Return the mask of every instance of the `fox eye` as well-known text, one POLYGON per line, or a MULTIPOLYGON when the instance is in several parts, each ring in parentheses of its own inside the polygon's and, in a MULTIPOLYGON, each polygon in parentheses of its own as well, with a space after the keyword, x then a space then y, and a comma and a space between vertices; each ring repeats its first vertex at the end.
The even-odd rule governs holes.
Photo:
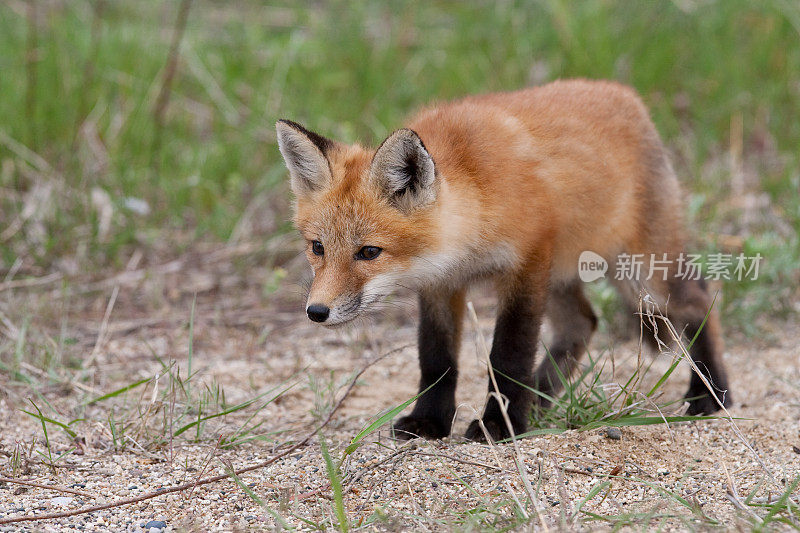
POLYGON ((314 240, 313 242, 312 240, 312 251, 315 255, 322 256, 324 253, 324 248, 323 244, 319 241, 314 240))
POLYGON ((382 248, 374 246, 364 246, 359 250, 355 256, 356 259, 361 260, 372 260, 379 256, 382 251, 382 248))

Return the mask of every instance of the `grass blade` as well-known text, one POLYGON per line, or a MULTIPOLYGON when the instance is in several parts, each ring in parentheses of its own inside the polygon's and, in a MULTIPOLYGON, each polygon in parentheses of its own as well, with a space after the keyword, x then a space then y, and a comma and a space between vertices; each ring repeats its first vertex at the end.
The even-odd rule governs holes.
POLYGON ((321 452, 325 461, 326 470, 332 487, 334 497, 335 511, 338 522, 338 529, 343 533, 349 531, 349 525, 344 507, 343 498, 343 494, 341 482, 341 478, 338 467, 334 463, 330 454, 324 437, 319 433, 321 452))
POLYGON ((140 380, 93 399, 85 403, 86 406, 95 404, 103 401, 120 395, 139 386, 152 380, 152 378, 145 378, 140 380))
POLYGON ((431 385, 411 398, 400 404, 392 408, 380 415, 371 423, 360 431, 352 440, 345 450, 345 456, 353 453, 359 446, 361 441, 368 435, 380 427, 394 418, 398 414, 437 384, 447 373, 447 371, 431 385))
MULTIPOLYGON (((223 410, 206 416, 201 416, 198 412, 198 418, 187 424, 179 428, 173 435, 175 437, 196 426, 206 421, 233 413, 241 410, 253 404, 270 392, 268 391, 255 397, 223 410)), ((267 403, 273 401, 292 387, 288 387, 271 398, 267 403)))
POLYGON ((225 471, 232 479, 251 499, 268 513, 279 523, 281 527, 287 530, 297 529, 291 525, 278 513, 274 510, 247 485, 242 481, 230 464, 225 464, 225 471))
POLYGON ((83 421, 83 419, 76 419, 68 423, 64 423, 48 417, 44 415, 38 407, 32 401, 30 401, 39 414, 35 414, 27 410, 21 409, 22 412, 41 421, 46 440, 48 436, 45 422, 58 426, 62 429, 73 439, 77 437, 77 433, 69 427, 69 425, 76 422, 83 421))

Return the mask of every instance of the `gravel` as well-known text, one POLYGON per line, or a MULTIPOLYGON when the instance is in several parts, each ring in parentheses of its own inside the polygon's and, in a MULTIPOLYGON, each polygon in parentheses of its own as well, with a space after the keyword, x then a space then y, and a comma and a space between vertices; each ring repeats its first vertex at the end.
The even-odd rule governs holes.
MULTIPOLYGON (((742 498, 760 485, 758 497, 779 493, 757 458, 742 443, 727 420, 625 428, 625 439, 619 428, 533 437, 519 441, 522 463, 542 505, 544 519, 558 525, 562 511, 567 517, 598 484, 615 478, 599 495, 584 504, 583 510, 607 516, 659 509, 658 516, 672 516, 650 526, 681 530, 696 516, 654 486, 697 502, 700 510, 727 528, 739 527, 746 514, 736 509, 727 496, 732 483, 742 498)), ((445 441, 392 443, 385 429, 371 436, 341 466, 347 516, 354 521, 383 521, 388 529, 440 530, 442 521, 466 520, 479 508, 497 509, 499 524, 514 514, 513 498, 527 499, 512 446, 465 443, 459 438, 485 398, 485 379, 469 327, 461 355, 459 406, 453 436, 445 441)), ((0 400, 0 466, 3 476, 12 477, 10 455, 37 440, 29 461, 16 477, 86 492, 86 497, 43 488, 0 485, 0 518, 69 510, 128 497, 224 472, 224 464, 249 465, 274 456, 276 441, 257 440, 228 449, 217 446, 217 436, 236 431, 251 413, 208 422, 204 440, 196 443, 182 437, 161 448, 130 441, 124 451, 115 451, 107 422, 108 411, 98 407, 86 408, 87 419, 70 427, 85 438, 84 455, 66 454, 52 471, 35 452, 44 450, 40 423, 23 413, 28 391, 18 384, 2 382, 0 400)), ((266 309, 246 312, 259 327, 230 327, 216 317, 216 299, 197 299, 193 367, 223 388, 230 406, 274 387, 301 371, 315 377, 317 385, 309 385, 304 377, 280 401, 267 407, 254 422, 263 422, 263 432, 284 430, 277 442, 301 437, 319 420, 310 414, 332 378, 337 387, 374 355, 413 342, 416 333, 408 311, 388 312, 376 326, 332 331, 308 325, 300 313, 266 309), (268 335, 262 326, 266 316, 276 321, 268 335)), ((262 530, 276 527, 275 512, 294 527, 310 527, 298 517, 329 526, 333 513, 329 480, 317 440, 267 468, 241 475, 241 481, 269 507, 269 511, 228 480, 122 507, 50 521, 0 527, 0 531, 135 531, 140 532, 262 530)), ((800 403, 798 399, 800 334, 795 326, 772 346, 729 342, 727 361, 737 404, 730 410, 743 434, 775 478, 790 481, 800 474, 800 462, 792 447, 800 446, 800 403)), ((186 359, 187 327, 157 326, 135 329, 114 325, 135 319, 134 309, 125 307, 122 291, 109 331, 121 331, 103 345, 92 391, 66 386, 42 392, 66 420, 86 400, 162 370, 155 357, 186 359)), ((369 368, 324 433, 335 461, 341 459, 350 440, 379 412, 413 396, 418 374, 413 346, 369 368)), ((613 342, 614 372, 607 380, 625 383, 637 360, 636 344, 613 342)), ((688 370, 679 368, 665 385, 664 401, 681 398, 688 380, 688 370)), ((53 455, 73 449, 71 438, 53 426, 49 434, 53 455)), ((672 362, 662 355, 653 364, 653 377, 672 362)), ((604 350, 611 341, 598 336, 591 352, 604 350)), ((488 317, 480 324, 488 340, 492 325, 488 317)), ((479 316, 491 317, 488 304, 478 305, 479 316)), ((149 393, 141 398, 144 413, 149 405, 149 393)), ((140 401, 139 394, 130 394, 129 401, 140 401)), ((231 317, 236 308, 218 314, 231 317)))

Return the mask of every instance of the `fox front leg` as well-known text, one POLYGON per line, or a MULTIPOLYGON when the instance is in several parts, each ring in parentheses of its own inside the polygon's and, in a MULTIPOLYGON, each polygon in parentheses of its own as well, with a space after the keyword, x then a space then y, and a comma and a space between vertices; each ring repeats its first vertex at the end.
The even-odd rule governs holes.
POLYGON ((419 397, 410 415, 401 418, 393 426, 395 437, 402 439, 409 439, 416 436, 428 438, 442 438, 449 435, 455 410, 455 393, 458 374, 457 363, 465 304, 465 290, 452 291, 425 291, 420 296, 420 321, 418 331, 419 361, 421 374, 419 386, 420 392, 430 389, 419 397))
MULTIPOLYGON (((494 339, 490 355, 490 360, 499 392, 508 401, 506 411, 515 435, 527 430, 533 395, 530 389, 533 385, 532 373, 538 339, 547 297, 547 281, 544 273, 518 276, 500 286, 500 306, 494 332, 494 339)), ((496 397, 494 382, 490 379, 488 385, 490 396, 482 417, 483 423, 492 439, 497 440, 510 437, 508 426, 496 397)), ((486 439, 479 420, 474 420, 469 426, 465 435, 467 439, 481 441, 486 439)))

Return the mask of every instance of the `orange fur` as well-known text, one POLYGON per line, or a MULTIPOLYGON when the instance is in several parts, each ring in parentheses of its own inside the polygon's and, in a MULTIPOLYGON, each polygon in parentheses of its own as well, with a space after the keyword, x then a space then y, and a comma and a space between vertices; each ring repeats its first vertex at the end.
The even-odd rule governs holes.
MULTIPOLYGON (((541 262, 551 261, 550 277, 557 280, 575 277, 580 252, 591 249, 610 260, 620 252, 639 253, 654 251, 673 252, 681 248, 683 236, 680 218, 670 215, 681 211, 679 184, 652 169, 662 154, 658 136, 640 99, 630 88, 615 83, 571 80, 519 91, 473 97, 424 109, 408 122, 433 157, 440 182, 436 204, 407 216, 392 208, 371 185, 367 173, 375 151, 358 146, 338 146, 328 153, 334 181, 324 192, 298 200, 295 222, 307 240, 324 236, 349 252, 318 266, 319 274, 311 293, 330 304, 347 280, 353 284, 348 290, 358 291, 370 277, 385 271, 376 265, 355 265, 349 259, 354 248, 368 244, 385 248, 379 263, 404 269, 416 258, 437 254, 468 254, 475 261, 483 254, 503 253, 515 256, 504 265, 510 270, 531 262, 530 268, 541 268, 541 262), (333 228, 348 228, 357 221, 359 226, 346 233, 330 234, 333 228), (654 200, 662 205, 658 211, 650 209, 654 200)), ((311 264, 320 263, 310 254, 311 264)))
MULTIPOLYGON (((644 104, 632 89, 610 81, 567 80, 514 92, 469 97, 424 108, 376 149, 338 144, 289 121, 278 122, 279 144, 292 174, 292 186, 297 198, 295 223, 308 243, 307 255, 315 275, 307 302, 327 314, 313 319, 335 326, 353 319, 400 285, 420 290, 425 323, 419 332, 423 383, 435 382, 436 372, 454 368, 462 310, 464 288, 478 278, 495 278, 501 303, 491 362, 515 374, 519 381, 535 383, 555 394, 554 371, 543 366, 535 376, 530 375, 539 323, 544 314, 560 322, 557 327, 558 365, 569 372, 597 323, 576 279, 580 253, 590 249, 614 265, 618 254, 667 254, 673 259, 685 246, 680 186, 644 104), (362 247, 378 247, 383 251, 371 261, 358 259, 362 247), (441 351, 451 363, 442 368, 431 362, 441 351), (314 241, 325 249, 320 256, 311 250, 314 241), (437 300, 451 301, 450 307, 439 307, 437 300)), ((629 301, 645 288, 662 306, 669 300, 680 327, 697 332, 711 301, 702 283, 686 283, 673 276, 669 281, 647 280, 646 264, 639 282, 620 288, 629 301)), ((692 356, 704 364, 723 389, 726 384, 718 319, 713 312, 692 356)), ((440 435, 450 408, 435 409, 427 402, 403 422, 404 427, 431 436, 440 435)), ((517 426, 524 427, 525 394, 506 383, 517 426)), ((696 412, 710 412, 717 407, 709 400, 698 400, 691 408, 696 412)), ((701 381, 693 380, 688 397, 703 394, 701 381)), ((432 393, 450 407, 450 392, 432 393)))

